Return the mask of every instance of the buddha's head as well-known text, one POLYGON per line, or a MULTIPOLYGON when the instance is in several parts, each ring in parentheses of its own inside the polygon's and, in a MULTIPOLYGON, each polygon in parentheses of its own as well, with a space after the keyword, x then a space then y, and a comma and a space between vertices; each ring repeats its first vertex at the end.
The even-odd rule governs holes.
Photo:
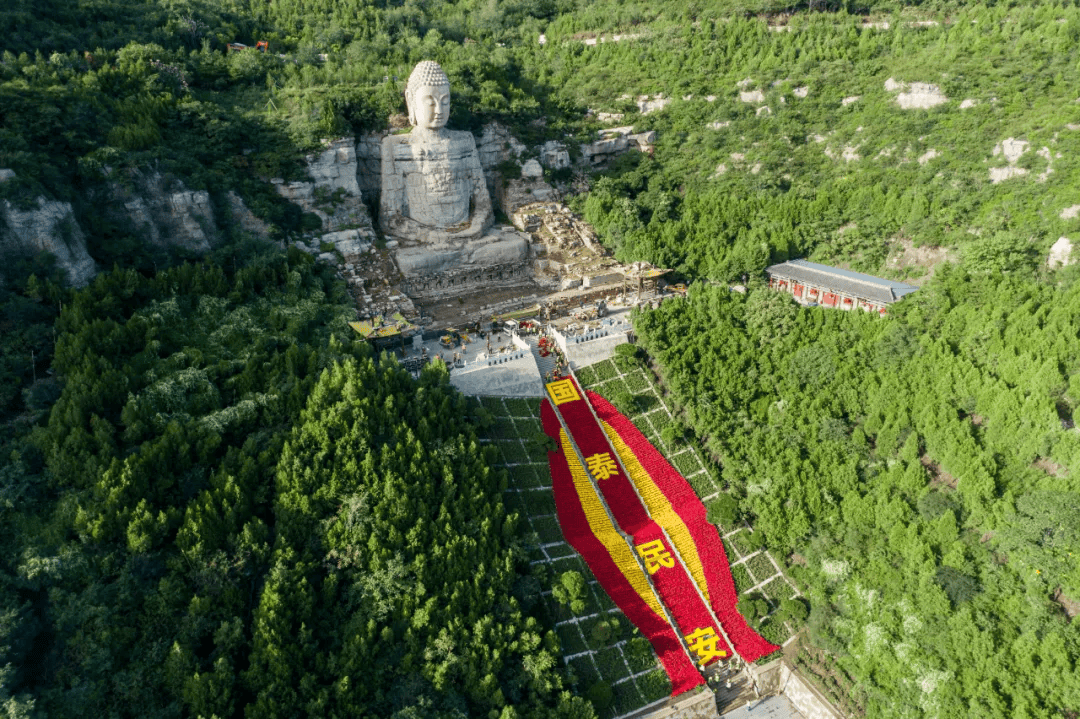
POLYGON ((445 126, 449 118, 450 102, 450 84, 447 76, 439 64, 433 61, 422 61, 417 64, 409 78, 406 90, 406 100, 410 123, 414 126, 427 130, 438 130, 445 126))

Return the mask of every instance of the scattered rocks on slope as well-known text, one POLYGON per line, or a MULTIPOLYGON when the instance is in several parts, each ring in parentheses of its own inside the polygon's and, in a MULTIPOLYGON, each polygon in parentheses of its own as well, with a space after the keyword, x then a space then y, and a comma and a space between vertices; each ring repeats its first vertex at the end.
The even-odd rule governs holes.
POLYGON ((1030 145, 1027 141, 1019 140, 1010 137, 995 146, 992 151, 993 157, 1003 153, 1006 160, 1011 164, 1017 162, 1024 153, 1029 149, 1030 145))
POLYGON ((1059 216, 1062 219, 1073 219, 1080 216, 1080 204, 1079 204, 1063 209, 1059 216))
POLYGON ((1028 174, 1028 170, 1023 167, 1009 166, 998 168, 991 168, 989 172, 992 184, 997 184, 1003 181, 1028 174))
POLYGON ((935 149, 931 148, 917 159, 920 165, 925 165, 931 160, 942 155, 935 149))
POLYGON ((658 94, 650 98, 646 95, 642 95, 637 98, 637 104, 639 111, 643 116, 663 109, 673 101, 662 94, 658 94))
POLYGON ((1002 167, 990 168, 989 173, 992 184, 997 184, 1008 179, 1029 174, 1028 170, 1015 164, 1030 147, 1030 143, 1010 137, 995 146, 992 151, 993 156, 1003 155, 1009 165, 1002 167))
POLYGON ((885 90, 891 92, 900 92, 897 96, 897 102, 901 109, 928 109, 945 103, 949 100, 941 91, 939 86, 922 82, 908 83, 899 82, 890 77, 885 82, 885 90))
POLYGON ((1047 266, 1052 269, 1057 267, 1066 266, 1073 264, 1072 255, 1073 246, 1070 240, 1066 237, 1062 236, 1054 243, 1050 250, 1047 261, 1047 266))
MULTIPOLYGON (((1038 150, 1036 154, 1041 157, 1047 162, 1047 166, 1037 178, 1039 182, 1045 182, 1054 171, 1052 164, 1053 162, 1053 158, 1051 152, 1048 147, 1045 146, 1038 150)), ((1062 157, 1060 152, 1056 154, 1057 159, 1062 157)))
POLYGON ((862 96, 849 96, 842 99, 841 104, 842 106, 846 106, 855 102, 859 100, 862 96))

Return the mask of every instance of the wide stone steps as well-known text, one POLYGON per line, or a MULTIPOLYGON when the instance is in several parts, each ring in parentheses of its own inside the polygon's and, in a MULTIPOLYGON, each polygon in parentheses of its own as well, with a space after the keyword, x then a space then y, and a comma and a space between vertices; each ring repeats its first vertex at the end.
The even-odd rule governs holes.
POLYGON ((550 354, 546 357, 542 357, 538 345, 538 337, 534 335, 530 335, 525 339, 529 344, 541 376, 542 380, 555 368, 557 361, 554 354, 550 354))

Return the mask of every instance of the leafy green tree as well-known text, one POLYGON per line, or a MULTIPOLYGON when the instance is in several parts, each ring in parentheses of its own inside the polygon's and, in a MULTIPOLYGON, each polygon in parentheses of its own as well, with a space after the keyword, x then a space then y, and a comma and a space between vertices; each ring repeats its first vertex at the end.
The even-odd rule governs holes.
POLYGON ((556 601, 569 607, 572 612, 579 614, 584 611, 585 605, 584 600, 586 589, 586 583, 584 577, 578 572, 571 570, 561 574, 552 585, 552 594, 556 601))

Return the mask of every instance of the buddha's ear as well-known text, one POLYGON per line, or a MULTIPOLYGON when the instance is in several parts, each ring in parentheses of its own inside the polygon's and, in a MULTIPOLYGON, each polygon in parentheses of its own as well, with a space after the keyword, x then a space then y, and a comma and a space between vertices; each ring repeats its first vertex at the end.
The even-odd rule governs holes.
POLYGON ((414 107, 413 99, 411 93, 407 90, 405 93, 405 99, 407 107, 407 114, 410 125, 415 127, 417 124, 414 107))

